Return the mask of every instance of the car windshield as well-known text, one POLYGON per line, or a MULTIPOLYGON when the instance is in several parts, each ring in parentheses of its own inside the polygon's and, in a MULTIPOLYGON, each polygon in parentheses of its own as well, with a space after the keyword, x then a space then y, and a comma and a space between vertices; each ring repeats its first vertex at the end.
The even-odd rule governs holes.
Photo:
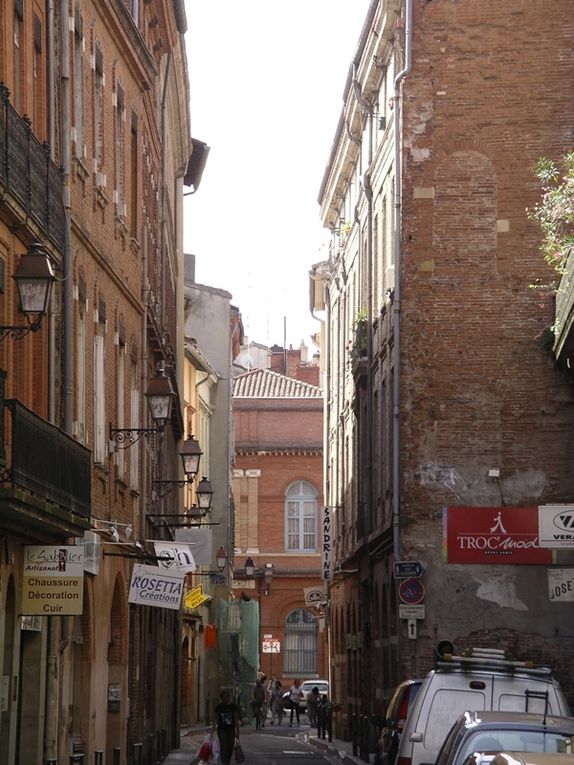
POLYGON ((538 730, 509 729, 505 730, 488 730, 476 731, 466 738, 457 762, 462 764, 472 752, 520 751, 527 752, 545 752, 567 754, 574 754, 574 735, 538 730))

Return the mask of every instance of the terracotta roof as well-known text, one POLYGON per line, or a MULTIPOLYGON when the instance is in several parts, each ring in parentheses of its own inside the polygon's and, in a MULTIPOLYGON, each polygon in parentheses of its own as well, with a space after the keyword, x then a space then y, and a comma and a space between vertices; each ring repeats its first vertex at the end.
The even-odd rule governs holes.
POLYGON ((278 373, 267 369, 256 369, 237 376, 233 382, 233 398, 323 398, 322 390, 318 387, 278 373))

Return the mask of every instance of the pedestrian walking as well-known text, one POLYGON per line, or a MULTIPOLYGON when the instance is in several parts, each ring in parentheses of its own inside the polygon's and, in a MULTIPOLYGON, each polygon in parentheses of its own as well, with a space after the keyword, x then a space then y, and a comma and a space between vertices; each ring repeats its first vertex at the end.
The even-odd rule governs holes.
POLYGON ((256 724, 256 730, 260 730, 264 725, 265 690, 261 680, 257 680, 252 693, 252 708, 256 724))
POLYGON ((290 689, 289 694, 290 710, 291 708, 290 717, 290 727, 293 725, 294 713, 296 717, 297 725, 300 725, 300 708, 299 706, 302 695, 301 687, 301 680, 296 679, 290 689))
POLYGON ((283 717, 283 688, 280 680, 276 680, 273 688, 271 691, 270 700, 271 720, 270 724, 274 725, 274 719, 277 718, 277 724, 281 726, 283 717))
POLYGON ((320 696, 319 692, 318 687, 313 687, 307 696, 306 702, 307 710, 307 715, 308 715, 311 727, 317 727, 317 721, 318 709, 320 700, 320 696))
POLYGON ((212 729, 217 731, 220 747, 220 755, 221 765, 230 765, 231 759, 233 755, 235 741, 239 739, 239 710, 236 704, 231 701, 231 696, 229 690, 222 690, 220 694, 221 701, 215 708, 215 718, 212 729))

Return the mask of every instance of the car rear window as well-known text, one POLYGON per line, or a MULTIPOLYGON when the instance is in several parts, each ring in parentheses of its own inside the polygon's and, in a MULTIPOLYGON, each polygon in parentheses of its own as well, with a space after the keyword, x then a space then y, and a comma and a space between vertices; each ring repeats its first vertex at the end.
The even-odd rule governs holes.
POLYGON ((568 735, 532 730, 490 730, 477 731, 466 739, 460 757, 456 757, 459 762, 470 754, 477 751, 500 751, 505 750, 525 752, 544 752, 568 754, 574 753, 574 735, 568 735))

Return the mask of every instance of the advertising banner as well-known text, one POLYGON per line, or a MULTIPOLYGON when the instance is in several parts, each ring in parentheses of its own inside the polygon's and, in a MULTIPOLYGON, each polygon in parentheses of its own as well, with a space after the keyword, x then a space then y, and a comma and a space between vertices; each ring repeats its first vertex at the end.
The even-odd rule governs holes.
POLYGON ((176 542, 186 544, 190 547, 194 560, 197 565, 211 565, 213 560, 212 528, 179 528, 175 530, 175 538, 176 542))
POLYGON ((443 538, 447 563, 479 564, 551 564, 553 559, 551 550, 541 548, 538 530, 538 507, 470 507, 447 507, 443 513, 443 538))
POLYGON ((26 615, 82 615, 83 606, 84 546, 24 546, 23 588, 21 614, 26 615))
POLYGON ((154 541, 155 552, 158 559, 158 565, 166 569, 174 569, 184 572, 196 572, 196 564, 191 549, 189 545, 170 542, 154 541))
POLYGON ((185 571, 172 569, 168 572, 159 566, 152 566, 140 564, 136 564, 133 569, 128 600, 131 603, 138 603, 144 605, 166 608, 177 610, 180 606, 184 587, 185 571))
POLYGON ((547 505, 539 506, 538 510, 539 516, 539 527, 540 543, 541 547, 554 549, 563 548, 574 548, 574 505, 570 504, 558 504, 556 505, 547 505))
POLYGON ((305 604, 311 606, 319 606, 327 601, 327 597, 325 592, 322 587, 307 587, 303 588, 304 592, 304 596, 305 604))
POLYGON ((332 519, 331 512, 329 507, 324 507, 321 522, 321 541, 322 563, 322 578, 326 581, 331 581, 332 577, 332 557, 333 553, 332 548, 332 519))

